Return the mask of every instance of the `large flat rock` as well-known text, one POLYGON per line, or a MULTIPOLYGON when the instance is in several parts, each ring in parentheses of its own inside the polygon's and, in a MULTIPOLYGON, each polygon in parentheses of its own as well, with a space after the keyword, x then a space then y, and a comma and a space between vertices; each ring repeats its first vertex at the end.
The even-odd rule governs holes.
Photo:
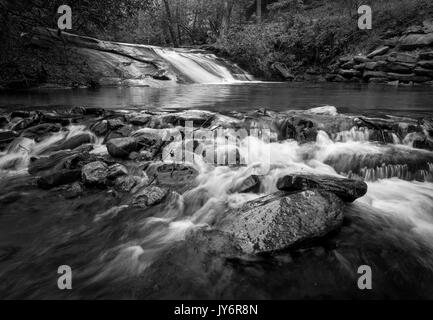
POLYGON ((304 191, 290 194, 279 192, 248 202, 239 209, 228 211, 223 219, 215 224, 215 228, 232 235, 240 241, 243 250, 248 253, 258 253, 273 252, 286 249, 298 243, 321 237, 338 228, 343 220, 343 202, 333 193, 315 190, 316 191, 304 191))

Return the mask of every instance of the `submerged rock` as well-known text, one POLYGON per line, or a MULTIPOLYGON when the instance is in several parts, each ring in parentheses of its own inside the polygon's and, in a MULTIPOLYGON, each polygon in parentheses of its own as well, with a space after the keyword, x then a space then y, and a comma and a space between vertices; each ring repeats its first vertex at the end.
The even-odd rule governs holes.
POLYGON ((367 193, 367 185, 365 182, 357 180, 353 180, 331 176, 319 175, 293 174, 280 178, 277 183, 277 188, 282 191, 287 191, 289 192, 306 190, 317 189, 328 191, 333 193, 346 202, 353 202, 367 193))
POLYGON ((120 164, 114 164, 108 168, 108 173, 107 178, 111 180, 114 180, 118 178, 119 177, 124 176, 128 174, 128 171, 126 167, 120 164))
POLYGON ((142 190, 132 198, 131 203, 132 207, 148 208, 158 204, 162 202, 167 195, 169 190, 155 186, 148 186, 142 190))
POLYGON ((137 177, 129 176, 119 176, 115 181, 114 186, 116 190, 123 192, 129 192, 136 186, 138 182, 138 178, 137 177))
POLYGON ((65 198, 68 199, 74 199, 82 195, 84 191, 84 189, 80 182, 75 182, 68 188, 66 190, 65 198))
POLYGON ((286 249, 296 244, 322 237, 341 226, 343 219, 343 203, 334 193, 318 190, 304 191, 292 194, 279 192, 248 202, 241 208, 226 212, 225 217, 214 225, 216 229, 229 233, 241 241, 242 249, 248 253, 259 253, 272 252, 286 249))
POLYGON ((66 159, 75 153, 68 151, 61 151, 57 152, 52 154, 53 155, 38 158, 33 156, 30 160, 29 167, 28 169, 29 173, 33 175, 43 171, 45 171, 61 167, 66 159))
POLYGON ((59 124, 43 123, 26 129, 22 132, 21 136, 29 138, 34 139, 37 141, 41 140, 43 137, 48 135, 51 133, 55 132, 59 132, 61 129, 61 125, 59 124))
POLYGON ((81 170, 72 170, 62 169, 64 170, 55 171, 38 178, 37 183, 38 186, 43 189, 51 189, 60 186, 76 182, 76 181, 80 180, 81 176, 81 170))
POLYGON ((256 175, 252 175, 242 180, 238 183, 233 186, 230 190, 231 193, 257 193, 260 191, 261 183, 260 177, 256 175))
POLYGON ((105 163, 100 161, 95 161, 97 162, 93 162, 86 165, 82 168, 82 179, 85 185, 90 186, 103 186, 106 184, 108 175, 108 167, 105 163))

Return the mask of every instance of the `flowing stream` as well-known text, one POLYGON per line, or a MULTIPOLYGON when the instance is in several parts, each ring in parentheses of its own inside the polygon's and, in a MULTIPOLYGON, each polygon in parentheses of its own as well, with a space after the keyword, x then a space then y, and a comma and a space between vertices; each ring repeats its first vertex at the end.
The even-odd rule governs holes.
MULTIPOLYGON (((371 142, 369 130, 354 128, 331 136, 321 130, 315 142, 303 144, 290 140, 269 143, 250 137, 237 146, 240 157, 249 155, 250 163, 245 167, 212 166, 198 156, 192 165, 199 171, 195 187, 183 194, 172 194, 163 204, 146 210, 130 208, 110 190, 89 190, 79 198, 68 198, 68 191, 62 188, 49 191, 36 188, 34 179, 26 172, 32 157, 50 154, 50 146, 83 133, 90 133, 95 155, 107 155, 106 146, 85 125, 73 124, 38 141, 28 138, 18 138, 0 153, 0 298, 89 298, 93 299, 112 298, 316 298, 433 298, 433 152, 413 148, 412 137, 393 137, 393 143, 371 142), (368 183, 368 194, 345 208, 345 223, 340 230, 311 245, 263 257, 238 257, 226 260, 216 257, 207 257, 208 266, 200 266, 199 253, 190 252, 191 248, 178 247, 196 228, 209 227, 226 214, 228 209, 237 208, 246 202, 276 191, 276 182, 280 177, 293 172, 307 172, 340 176, 358 175, 368 183), (233 193, 233 188, 250 175, 266 172, 259 193, 233 193), (68 292, 57 290, 57 268, 61 265, 70 265, 74 273, 74 290, 68 292), (374 291, 364 292, 357 288, 357 268, 362 265, 372 266, 374 291), (264 157, 270 158, 269 170, 264 170, 264 157), (172 274, 181 269, 178 278, 172 274)), ((196 108, 218 111, 235 110, 237 102, 242 110, 257 107, 263 102, 284 101, 280 84, 266 84, 265 98, 250 93, 264 88, 262 84, 237 84, 230 88, 218 85, 204 87, 215 97, 220 93, 219 99, 210 104, 202 87, 188 86, 177 89, 141 89, 128 94, 128 102, 125 106, 125 96, 108 91, 79 93, 77 97, 69 92, 11 94, 0 96, 0 103, 6 111, 19 105, 34 108, 62 109, 89 100, 91 105, 135 112, 145 109, 157 110, 179 106, 175 101, 182 101, 182 108, 188 108, 188 101, 196 108), (148 93, 158 97, 140 106, 148 93), (111 105, 102 105, 103 101, 110 101, 111 105), (204 94, 199 102, 196 95, 204 94)), ((351 113, 376 115, 380 113, 418 117, 431 114, 431 99, 418 100, 414 110, 409 106, 392 110, 380 100, 384 93, 364 88, 339 89, 344 95, 315 95, 313 88, 307 96, 303 88, 283 87, 290 92, 298 90, 305 99, 300 102, 305 109, 321 102, 345 101, 340 108, 351 113), (368 103, 360 98, 359 90, 364 90, 377 99, 370 103, 370 109, 355 108, 368 103)), ((205 83, 246 81, 249 75, 234 73, 206 56, 157 49, 157 53, 196 82, 205 83)), ((132 161, 127 168, 142 180, 139 185, 144 186, 149 180, 132 161)), ((413 92, 401 90, 399 100, 410 101, 414 98, 413 92)), ((276 104, 275 110, 295 109, 276 104)), ((222 116, 224 122, 230 117, 222 116)))

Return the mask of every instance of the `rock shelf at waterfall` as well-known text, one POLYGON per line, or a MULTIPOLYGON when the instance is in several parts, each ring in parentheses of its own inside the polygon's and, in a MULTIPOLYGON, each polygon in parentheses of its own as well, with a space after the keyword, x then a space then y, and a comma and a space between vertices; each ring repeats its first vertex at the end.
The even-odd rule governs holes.
MULTIPOLYGON (((55 63, 42 65, 43 75, 30 76, 24 79, 13 79, 2 84, 3 89, 19 89, 31 87, 55 88, 66 81, 65 76, 77 79, 66 87, 151 87, 156 88, 176 86, 180 84, 208 83, 233 83, 253 80, 253 77, 236 65, 216 56, 211 52, 199 49, 177 48, 165 48, 154 46, 105 41, 94 38, 81 36, 65 32, 59 33, 53 29, 38 27, 33 29, 31 34, 21 35, 27 39, 30 45, 53 54, 57 57, 61 57, 66 50, 73 58, 65 62, 75 73, 68 75, 65 71, 64 65, 59 65, 55 63)), ((9 72, 6 65, 4 72, 9 72)))

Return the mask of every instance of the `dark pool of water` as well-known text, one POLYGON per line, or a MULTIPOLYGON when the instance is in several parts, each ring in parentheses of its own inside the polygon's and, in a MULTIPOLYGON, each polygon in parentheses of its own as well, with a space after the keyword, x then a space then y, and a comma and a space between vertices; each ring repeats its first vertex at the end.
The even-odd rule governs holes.
POLYGON ((433 87, 396 87, 385 85, 336 84, 272 83, 240 83, 242 84, 210 85, 194 85, 165 88, 103 88, 96 90, 79 89, 73 90, 35 90, 22 92, 0 93, 0 107, 20 106, 24 107, 31 106, 35 107, 48 106, 68 106, 83 105, 110 108, 178 108, 211 109, 216 111, 239 110, 248 110, 263 107, 279 110, 296 109, 304 109, 324 105, 334 105, 343 113, 349 113, 375 115, 405 115, 420 116, 433 111, 433 87))

